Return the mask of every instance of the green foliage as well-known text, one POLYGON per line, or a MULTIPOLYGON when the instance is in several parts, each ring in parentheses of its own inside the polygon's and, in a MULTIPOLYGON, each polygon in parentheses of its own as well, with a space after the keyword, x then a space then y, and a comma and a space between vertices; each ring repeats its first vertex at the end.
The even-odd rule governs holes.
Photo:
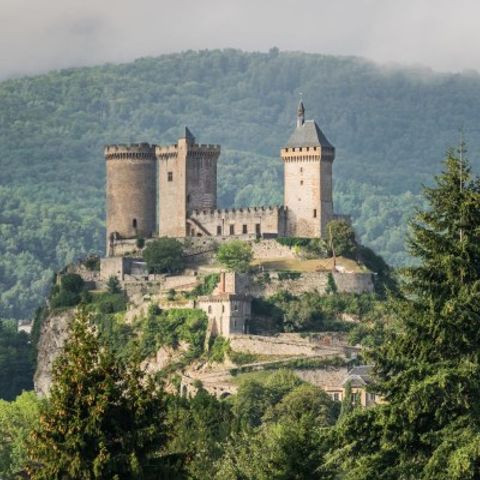
POLYGON ((209 295, 213 292, 217 285, 220 279, 220 275, 217 273, 213 273, 204 276, 201 284, 196 286, 188 296, 195 298, 196 297, 209 295))
POLYGON ((280 281, 287 280, 296 280, 300 278, 301 278, 302 274, 300 272, 288 271, 280 271, 282 272, 278 272, 278 278, 280 281))
POLYGON ((122 293, 115 293, 103 292, 101 293, 96 293, 92 294, 91 299, 91 304, 96 311, 103 314, 111 314, 119 312, 125 311, 127 306, 127 300, 126 296, 122 293))
POLYGON ((30 469, 34 480, 43 480, 93 478, 158 478, 148 469, 149 461, 166 440, 164 425, 165 407, 162 395, 150 379, 145 377, 139 367, 133 364, 126 366, 116 360, 108 349, 101 345, 93 331, 87 315, 79 311, 73 322, 71 334, 53 368, 53 382, 47 407, 33 435, 33 440, 29 447, 30 469))
POLYGON ((332 254, 334 249, 336 256, 343 256, 351 258, 355 258, 357 246, 355 238, 355 233, 351 225, 344 220, 333 220, 328 223, 327 228, 329 236, 329 244, 330 254, 332 254))
POLYGON ((387 403, 366 413, 357 411, 346 417, 336 433, 336 451, 331 455, 343 468, 345 479, 368 478, 478 479, 478 455, 475 450, 480 438, 480 414, 475 405, 480 394, 480 365, 478 355, 480 344, 478 325, 480 312, 480 178, 472 176, 461 145, 461 152, 449 152, 441 175, 436 178, 436 185, 425 189, 424 194, 429 207, 418 211, 411 224, 409 250, 419 261, 405 271, 401 297, 392 304, 392 315, 399 323, 398 328, 386 331, 385 341, 372 352, 377 376, 376 390, 384 397, 387 403))
POLYGON ((326 294, 333 294, 337 293, 338 290, 337 287, 333 274, 330 272, 329 271, 327 278, 326 294))
POLYGON ((38 425, 41 411, 42 401, 32 392, 24 392, 11 402, 0 400, 0 477, 5 480, 12 480, 19 477, 14 475, 26 469, 27 463, 27 447, 29 440, 30 430, 38 425))
POLYGON ((151 313, 145 318, 141 326, 140 345, 139 344, 141 358, 145 358, 156 353, 160 347, 164 346, 174 348, 178 348, 181 341, 189 343, 189 349, 188 356, 192 359, 198 357, 203 353, 205 342, 207 323, 207 318, 203 311, 195 309, 172 309, 163 311, 156 315, 151 313))
POLYGON ((106 286, 107 286, 107 292, 112 295, 121 293, 121 291, 122 291, 120 282, 117 277, 112 275, 108 279, 106 286))
POLYGON ((244 352, 230 351, 228 354, 230 359, 234 364, 239 365, 243 365, 256 362, 258 360, 258 356, 255 354, 244 352))
POLYGON ((89 255, 84 259, 83 263, 88 270, 93 271, 100 271, 100 257, 97 255, 89 255))
POLYGON ((0 399, 12 400, 24 390, 29 390, 33 388, 33 375, 35 367, 35 352, 33 347, 27 334, 23 332, 16 332, 16 325, 11 323, 0 320, 0 399))
POLYGON ((81 294, 85 286, 85 283, 80 275, 71 273, 67 273, 60 276, 60 285, 56 285, 51 292, 50 301, 50 306, 53 308, 71 307, 77 305, 81 299, 81 294))
POLYGON ((234 240, 227 242, 220 245, 217 252, 217 259, 223 266, 229 270, 237 272, 244 272, 248 271, 251 262, 253 258, 253 254, 252 247, 246 242, 239 240, 234 240))
POLYGON ((182 271, 184 267, 183 246, 179 241, 173 238, 162 237, 147 244, 147 245, 143 251, 143 257, 147 265, 148 270, 153 273, 176 273, 182 271))
POLYGON ((208 354, 209 361, 214 362, 218 362, 220 363, 224 361, 226 356, 230 353, 230 344, 229 340, 221 336, 216 336, 211 343, 208 354))

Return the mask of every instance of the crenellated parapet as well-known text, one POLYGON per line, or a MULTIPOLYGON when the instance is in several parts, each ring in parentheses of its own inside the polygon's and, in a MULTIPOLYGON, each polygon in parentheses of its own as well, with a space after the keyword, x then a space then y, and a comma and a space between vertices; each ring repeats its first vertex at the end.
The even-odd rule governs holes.
MULTIPOLYGON (((221 147, 217 144, 187 144, 187 157, 190 158, 209 158, 208 157, 217 159, 221 152, 221 147)), ((155 146, 155 155, 160 160, 175 158, 178 154, 180 150, 178 144, 174 144, 170 145, 164 146, 159 145, 155 146)))
POLYGON ((206 232, 213 236, 237 236, 252 235, 256 236, 273 235, 282 235, 284 231, 286 219, 286 209, 282 206, 264 206, 262 207, 254 207, 223 209, 194 209, 188 212, 188 218, 191 222, 190 236, 194 236, 199 233, 206 232))
POLYGON ((335 157, 335 148, 332 146, 312 146, 310 147, 286 147, 281 149, 280 154, 282 159, 287 162, 292 161, 310 161, 329 160, 333 161, 335 157))
POLYGON ((104 153, 106 160, 117 159, 144 159, 155 160, 155 145, 151 145, 148 143, 138 143, 136 144, 114 144, 105 146, 104 153))

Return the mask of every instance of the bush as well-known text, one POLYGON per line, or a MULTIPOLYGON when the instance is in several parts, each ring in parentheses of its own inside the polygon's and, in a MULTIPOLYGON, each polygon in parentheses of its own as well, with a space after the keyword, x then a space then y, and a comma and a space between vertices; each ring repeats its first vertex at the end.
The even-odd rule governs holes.
POLYGON ((93 296, 92 299, 92 303, 100 313, 109 314, 125 311, 127 306, 127 299, 123 293, 101 293, 93 296))
POLYGON ((217 258, 220 263, 229 270, 237 272, 244 272, 248 271, 251 262, 253 258, 253 253, 252 248, 249 244, 239 240, 233 240, 221 245, 220 246, 217 253, 217 258))
POLYGON ((230 344, 229 340, 221 336, 216 336, 213 340, 210 345, 208 357, 209 361, 221 363, 225 360, 225 356, 229 353, 230 349, 230 344))
POLYGON ((73 273, 68 273, 61 276, 60 285, 62 290, 70 292, 79 294, 83 289, 85 285, 84 281, 80 275, 73 273))
POLYGON ((140 237, 136 239, 136 247, 140 249, 142 249, 145 245, 145 239, 140 237))
POLYGON ((110 294, 117 294, 122 292, 120 291, 122 291, 120 282, 116 276, 112 275, 108 279, 106 286, 107 286, 107 292, 110 294))
POLYGON ((85 267, 90 271, 99 271, 100 269, 100 258, 96 255, 91 255, 87 256, 83 263, 84 263, 85 267))
POLYGON ((183 270, 184 266, 183 245, 177 239, 163 237, 148 244, 143 251, 143 257, 150 273, 176 273, 183 270))
POLYGON ((285 272, 279 272, 278 274, 278 278, 280 281, 287 280, 295 280, 300 278, 301 277, 301 273, 299 272, 287 271, 283 271, 285 272))
POLYGON ((220 275, 216 273, 206 275, 203 279, 203 282, 195 287, 192 291, 187 294, 188 297, 195 297, 209 295, 211 294, 217 285, 220 279, 220 275))

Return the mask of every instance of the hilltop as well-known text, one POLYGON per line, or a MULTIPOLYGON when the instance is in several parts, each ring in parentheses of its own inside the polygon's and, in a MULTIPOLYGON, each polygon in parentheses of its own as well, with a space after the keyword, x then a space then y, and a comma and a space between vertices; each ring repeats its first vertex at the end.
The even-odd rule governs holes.
POLYGON ((246 53, 234 50, 191 52, 141 59, 128 64, 66 70, 39 76, 6 81, 0 84, 0 206, 0 316, 6 318, 26 318, 41 301, 55 271, 88 251, 103 251, 104 160, 102 154, 104 144, 148 140, 168 143, 175 140, 181 127, 188 123, 200 136, 223 146, 219 164, 219 204, 224 207, 281 203, 281 162, 277 153, 291 129, 291 114, 301 90, 311 109, 307 114, 316 119, 337 149, 335 199, 337 212, 351 213, 361 241, 398 266, 408 260, 403 249, 404 223, 412 207, 419 202, 418 189, 437 170, 446 147, 458 143, 458 129, 463 127, 472 158, 479 158, 480 82, 478 75, 438 74, 420 70, 386 69, 357 58, 279 52, 273 48, 269 53, 246 53))

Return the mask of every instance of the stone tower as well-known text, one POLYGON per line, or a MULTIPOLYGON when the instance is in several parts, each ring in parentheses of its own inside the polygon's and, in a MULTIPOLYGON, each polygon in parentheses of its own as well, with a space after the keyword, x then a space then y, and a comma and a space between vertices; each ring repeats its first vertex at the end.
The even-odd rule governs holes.
POLYGON ((110 251, 110 247, 113 238, 121 238, 150 237, 155 233, 156 227, 156 169, 155 146, 147 143, 124 145, 109 145, 105 147, 106 171, 106 205, 107 255, 110 251))
POLYGON ((284 205, 287 209, 287 220, 286 235, 294 237, 327 237, 326 225, 333 217, 332 178, 332 166, 335 155, 335 150, 313 119, 305 121, 305 108, 301 100, 297 110, 297 125, 286 146, 281 149, 281 157, 284 162, 284 205))
POLYGON ((202 226, 193 220, 188 218, 188 212, 195 210, 210 209, 215 209, 217 205, 217 161, 220 154, 220 145, 200 145, 196 143, 194 137, 186 126, 184 135, 178 140, 177 144, 164 147, 158 145, 154 150, 158 161, 158 179, 159 203, 158 210, 159 225, 158 232, 159 236, 178 237, 190 236, 192 232, 202 231, 202 226))

